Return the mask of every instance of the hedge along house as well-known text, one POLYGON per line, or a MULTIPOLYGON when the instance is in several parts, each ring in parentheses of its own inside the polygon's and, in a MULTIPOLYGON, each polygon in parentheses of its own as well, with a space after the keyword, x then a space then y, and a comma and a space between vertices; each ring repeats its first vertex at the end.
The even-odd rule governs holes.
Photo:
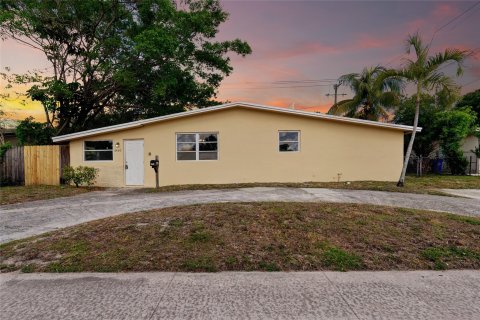
POLYGON ((404 134, 413 131, 412 127, 267 106, 248 103, 230 103, 221 105, 55 137, 53 142, 60 143, 68 142, 70 146, 70 162, 72 166, 90 166, 100 169, 96 185, 114 187, 136 186, 155 187, 155 172, 150 166, 150 160, 159 159, 159 182, 160 186, 187 184, 215 184, 261 182, 353 181, 360 180, 395 181, 398 177, 402 167, 404 139, 404 134))

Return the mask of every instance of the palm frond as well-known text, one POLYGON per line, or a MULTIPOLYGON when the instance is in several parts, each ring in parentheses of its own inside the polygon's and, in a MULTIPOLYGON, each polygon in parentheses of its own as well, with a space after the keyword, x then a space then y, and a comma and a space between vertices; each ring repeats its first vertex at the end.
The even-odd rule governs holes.
POLYGON ((340 101, 336 104, 335 104, 328 110, 327 114, 336 115, 344 115, 355 103, 354 104, 354 99, 348 99, 340 101))
POLYGON ((356 92, 356 88, 357 88, 359 84, 358 81, 359 74, 355 73, 349 73, 351 74, 346 74, 341 76, 338 80, 339 84, 348 86, 352 91, 356 92))
POLYGON ((387 110, 391 110, 397 107, 400 103, 400 97, 397 93, 393 92, 385 92, 379 97, 379 101, 382 107, 387 110))
POLYGON ((436 70, 445 63, 449 62, 453 62, 457 64, 457 68, 456 73, 459 77, 463 72, 463 63, 468 55, 468 51, 461 50, 452 48, 447 48, 444 52, 438 53, 428 58, 426 65, 427 70, 431 72, 436 70))
POLYGON ((423 44, 423 42, 421 38, 418 33, 412 34, 414 35, 409 35, 405 43, 406 47, 406 51, 409 55, 411 53, 411 49, 413 46, 417 59, 416 63, 423 65, 426 61, 428 56, 429 48, 429 46, 423 44))
POLYGON ((430 90, 435 89, 435 88, 444 90, 447 92, 453 92, 458 91, 459 87, 456 83, 451 77, 447 76, 440 72, 433 72, 435 73, 430 74, 428 78, 425 81, 425 87, 430 90))
POLYGON ((400 72, 396 70, 392 69, 387 69, 383 68, 382 72, 378 74, 372 87, 380 88, 384 91, 393 91, 399 93, 403 91, 405 87, 404 78, 400 72))
POLYGON ((344 75, 339 78, 339 84, 348 85, 354 93, 354 98, 342 101, 332 107, 327 113, 332 114, 374 120, 385 117, 386 111, 384 108, 389 108, 394 105, 403 89, 404 89, 403 75, 392 69, 388 69, 379 65, 364 68, 361 73, 353 73, 344 75), (382 101, 382 95, 387 92, 391 92, 382 101))

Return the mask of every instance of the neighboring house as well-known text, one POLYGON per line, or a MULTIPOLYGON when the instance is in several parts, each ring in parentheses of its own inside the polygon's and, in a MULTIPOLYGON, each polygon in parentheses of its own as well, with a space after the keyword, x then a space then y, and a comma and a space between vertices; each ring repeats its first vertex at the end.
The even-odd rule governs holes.
POLYGON ((471 134, 473 135, 469 135, 462 143, 462 147, 461 147, 464 153, 464 154, 467 158, 467 159, 471 156, 475 157, 475 155, 473 151, 477 148, 479 147, 479 138, 475 135, 471 134))
POLYGON ((155 187, 155 173, 149 162, 159 156, 159 185, 240 183, 261 182, 355 181, 360 180, 394 181, 399 177, 402 166, 404 134, 412 131, 412 127, 267 106, 248 103, 231 103, 222 105, 101 128, 56 137, 52 140, 57 143, 69 142, 71 166, 85 165, 100 169, 96 185, 113 187, 134 186, 155 187))
POLYGON ((2 132, 4 137, 5 143, 9 143, 13 146, 17 146, 17 142, 16 129, 2 129, 2 132))
POLYGON ((16 132, 16 126, 17 128, 19 122, 15 120, 1 118, 0 121, 0 133, 2 133, 4 138, 5 143, 9 142, 12 146, 16 146, 18 141, 17 139, 16 132))
POLYGON ((472 134, 463 140, 462 145, 462 149, 466 158, 469 159, 470 156, 476 158, 475 154, 473 151, 477 148, 479 147, 479 139, 476 135, 472 134))
POLYGON ((480 163, 477 158, 476 154, 474 153, 475 149, 479 147, 480 143, 479 138, 477 135, 471 134, 467 138, 466 137, 462 143, 462 147, 461 147, 464 153, 464 155, 469 163, 469 166, 467 170, 467 173, 473 173, 477 174, 480 173, 480 163))

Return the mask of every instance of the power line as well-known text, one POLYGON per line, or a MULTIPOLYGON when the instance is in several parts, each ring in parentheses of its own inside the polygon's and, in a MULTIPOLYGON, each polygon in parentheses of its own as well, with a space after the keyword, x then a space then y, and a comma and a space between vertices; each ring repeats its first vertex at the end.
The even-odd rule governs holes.
MULTIPOLYGON (((436 34, 445 28, 452 23, 456 21, 463 16, 472 10, 477 6, 480 4, 480 1, 478 1, 472 6, 471 6, 461 13, 450 20, 446 23, 435 30, 430 41, 429 46, 431 45, 433 41, 436 34)), ((406 56, 405 55, 401 55, 403 56, 392 58, 385 66, 387 66, 394 62, 396 60, 401 59, 406 56)))
POLYGON ((464 17, 464 19, 460 20, 454 22, 449 29, 449 31, 451 31, 458 27, 461 24, 466 20, 473 16, 477 13, 479 12, 480 6, 476 6, 474 10, 469 11, 464 17))
POLYGON ((430 46, 436 34, 455 21, 460 18, 480 4, 480 1, 479 1, 474 4, 474 5, 469 7, 469 8, 458 15, 449 21, 447 23, 436 29, 432 36, 430 43, 430 46))
POLYGON ((337 91, 340 86, 340 84, 339 83, 335 83, 333 86, 334 90, 334 94, 328 93, 326 95, 327 97, 334 96, 334 105, 338 104, 337 103, 337 96, 339 95, 344 96, 348 95, 344 93, 337 93, 337 91))
POLYGON ((242 87, 244 88, 238 87, 239 88, 232 87, 222 88, 222 90, 227 89, 269 89, 288 88, 308 88, 319 87, 323 87, 325 86, 330 87, 330 84, 318 84, 316 85, 307 85, 301 86, 303 85, 284 86, 280 86, 262 87, 242 87))
MULTIPOLYGON (((467 54, 465 58, 467 58, 474 55, 478 52, 480 52, 480 48, 478 48, 471 51, 471 52, 467 54)), ((450 66, 454 64, 455 62, 451 61, 453 62, 450 62, 444 65, 440 66, 437 70, 438 71, 450 66)))
POLYGON ((279 84, 298 83, 310 83, 325 82, 332 83, 330 82, 335 82, 338 80, 336 79, 319 79, 317 80, 286 80, 274 81, 273 84, 279 84))
MULTIPOLYGON (((307 79, 303 80, 281 80, 270 82, 262 81, 264 82, 256 81, 258 82, 253 81, 241 82, 229 82, 227 85, 269 85, 265 88, 270 88, 270 84, 274 89, 278 85, 282 86, 301 85, 305 85, 305 87, 312 86, 327 86, 332 83, 337 81, 337 79, 307 79)), ((255 86, 251 88, 256 88, 255 86)), ((235 89, 234 87, 230 89, 235 89)))

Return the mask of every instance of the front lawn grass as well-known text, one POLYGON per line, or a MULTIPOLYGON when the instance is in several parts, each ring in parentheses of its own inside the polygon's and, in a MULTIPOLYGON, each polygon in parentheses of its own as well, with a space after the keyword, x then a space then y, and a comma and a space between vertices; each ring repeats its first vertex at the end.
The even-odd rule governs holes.
POLYGON ((473 269, 480 269, 480 219, 435 212, 367 205, 326 203, 220 203, 168 208, 118 216, 94 221, 23 240, 14 241, 0 246, 0 271, 21 270, 25 272, 79 272, 172 271, 203 272, 232 271, 361 270, 473 269))
POLYGON ((60 185, 62 186, 31 185, 33 186, 12 186, 0 187, 0 205, 10 204, 31 201, 38 200, 42 200, 60 197, 66 197, 75 195, 99 189, 97 188, 89 188, 85 187, 77 188, 70 186, 60 185))
POLYGON ((165 186, 157 189, 146 189, 147 192, 167 192, 191 190, 226 189, 237 188, 260 187, 284 187, 307 188, 320 188, 343 189, 384 191, 425 194, 442 195, 448 195, 439 189, 480 189, 480 176, 462 176, 440 175, 428 175, 423 177, 407 176, 406 179, 405 187, 397 187, 395 182, 369 181, 337 182, 316 182, 294 183, 250 183, 228 184, 180 185, 165 186))

